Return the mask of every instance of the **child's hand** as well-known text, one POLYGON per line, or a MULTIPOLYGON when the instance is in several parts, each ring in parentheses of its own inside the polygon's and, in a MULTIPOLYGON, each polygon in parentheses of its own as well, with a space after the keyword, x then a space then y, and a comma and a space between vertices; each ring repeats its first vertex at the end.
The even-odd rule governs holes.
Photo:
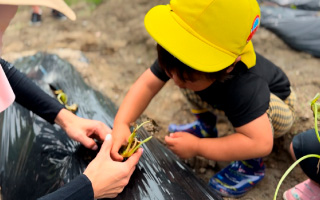
POLYGON ((111 156, 113 160, 118 161, 122 161, 123 159, 123 158, 119 153, 119 151, 122 145, 126 145, 128 141, 127 140, 131 133, 129 126, 123 125, 116 125, 118 126, 114 126, 114 128, 112 132, 113 140, 113 145, 111 151, 111 156))
POLYGON ((199 141, 200 139, 197 137, 193 135, 186 132, 174 132, 176 133, 171 133, 170 136, 166 136, 165 139, 166 145, 167 143, 168 148, 181 158, 184 159, 190 158, 196 156, 197 154, 198 147, 199 141))

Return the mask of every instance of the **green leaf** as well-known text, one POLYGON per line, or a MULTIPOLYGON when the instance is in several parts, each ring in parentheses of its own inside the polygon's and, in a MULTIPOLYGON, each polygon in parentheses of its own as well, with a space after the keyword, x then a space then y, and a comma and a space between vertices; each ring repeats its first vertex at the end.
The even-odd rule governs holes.
POLYGON ((121 153, 121 156, 125 157, 129 157, 144 143, 148 141, 153 137, 151 136, 146 139, 142 141, 138 141, 136 138, 136 134, 137 130, 145 124, 150 122, 151 121, 147 121, 142 123, 138 126, 136 126, 132 133, 130 135, 128 139, 128 143, 126 147, 121 148, 120 150, 124 148, 126 149, 121 153))

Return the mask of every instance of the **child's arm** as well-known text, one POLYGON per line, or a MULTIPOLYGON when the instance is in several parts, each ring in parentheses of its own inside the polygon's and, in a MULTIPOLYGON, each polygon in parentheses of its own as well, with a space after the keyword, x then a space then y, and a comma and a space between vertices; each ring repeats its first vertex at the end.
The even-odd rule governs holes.
POLYGON ((178 132, 170 135, 165 138, 168 147, 181 158, 189 158, 198 155, 211 160, 222 161, 226 161, 243 160, 262 157, 266 156, 271 152, 273 145, 273 138, 271 126, 267 114, 263 114, 263 115, 248 123, 240 127, 236 128, 236 133, 220 138, 209 138, 201 139, 187 133, 178 132))
POLYGON ((112 134, 114 139, 114 142, 111 153, 113 159, 120 161, 123 159, 118 152, 121 146, 127 143, 127 139, 131 133, 129 127, 130 129, 130 123, 135 122, 140 115, 141 115, 148 105, 152 99, 160 90, 164 86, 165 82, 164 82, 159 79, 152 73, 150 69, 147 69, 138 79, 132 86, 122 102, 118 111, 115 118, 113 130, 112 134))

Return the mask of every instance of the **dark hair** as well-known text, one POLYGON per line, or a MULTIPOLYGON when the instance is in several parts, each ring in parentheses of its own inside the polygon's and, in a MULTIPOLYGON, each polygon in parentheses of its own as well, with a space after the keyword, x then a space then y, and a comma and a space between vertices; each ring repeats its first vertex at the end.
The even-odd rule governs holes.
POLYGON ((214 80, 222 82, 231 77, 227 72, 228 67, 222 70, 215 72, 209 72, 211 73, 199 71, 192 68, 182 62, 167 51, 160 45, 158 44, 157 43, 158 60, 160 67, 170 75, 171 75, 172 72, 175 72, 180 80, 185 82, 185 81, 189 80, 190 81, 194 81, 195 79, 195 75, 199 75, 204 77, 210 80, 214 80))

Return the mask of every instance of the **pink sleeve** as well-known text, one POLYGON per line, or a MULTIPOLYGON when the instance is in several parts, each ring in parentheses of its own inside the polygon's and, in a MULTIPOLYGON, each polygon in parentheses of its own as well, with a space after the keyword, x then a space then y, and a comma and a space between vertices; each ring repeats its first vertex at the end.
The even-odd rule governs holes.
POLYGON ((4 111, 4 110, 12 104, 15 98, 15 95, 11 87, 5 74, 1 65, 0 66, 0 112, 4 111))

